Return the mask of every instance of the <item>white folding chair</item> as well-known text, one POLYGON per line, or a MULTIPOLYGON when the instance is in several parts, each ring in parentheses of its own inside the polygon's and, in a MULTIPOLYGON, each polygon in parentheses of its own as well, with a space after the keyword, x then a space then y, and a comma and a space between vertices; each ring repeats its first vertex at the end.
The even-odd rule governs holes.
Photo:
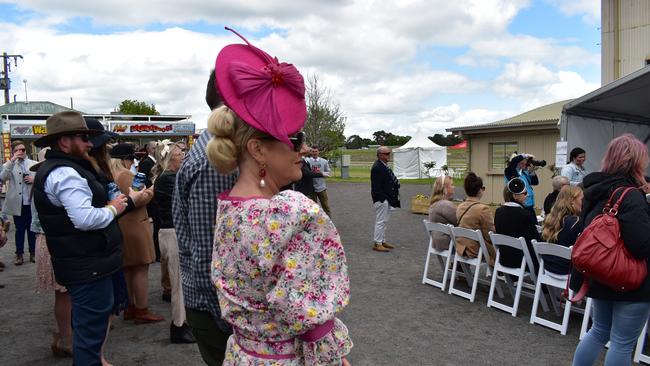
MULTIPOLYGON (((568 278, 568 275, 560 275, 545 270, 543 256, 553 256, 571 261, 571 249, 560 245, 532 240, 532 244, 539 263, 539 269, 535 291, 535 295, 530 320, 531 324, 539 324, 558 331, 563 335, 566 335, 571 308, 571 301, 565 301, 565 306, 561 325, 559 324, 537 316, 538 305, 540 297, 544 295, 542 291, 542 285, 561 289, 565 289, 568 278)), ((569 289, 569 298, 573 297, 573 291, 569 289)), ((553 304, 554 300, 552 296, 550 300, 553 304)))
MULTIPOLYGON (((478 253, 476 258, 469 258, 456 254, 454 258, 449 289, 449 294, 454 294, 462 297, 474 302, 475 296, 480 274, 480 270, 483 265, 485 266, 486 277, 490 277, 491 273, 488 263, 488 259, 489 253, 480 231, 457 227, 453 227, 452 232, 454 239, 461 238, 465 238, 477 241, 480 245, 478 253), (459 262, 468 280, 472 275, 471 270, 471 266, 475 267, 470 293, 454 288, 455 279, 459 262)), ((503 298, 503 295, 500 288, 497 288, 498 295, 503 298)), ((481 282, 489 285, 489 281, 479 281, 481 282)))
POLYGON ((592 303, 592 299, 589 297, 585 297, 586 300, 584 313, 581 328, 579 339, 581 340, 589 329, 589 323, 591 319, 592 303))
POLYGON ((422 278, 422 283, 431 285, 439 288, 443 291, 445 291, 449 273, 451 260, 454 255, 454 242, 452 230, 453 226, 439 223, 432 223, 427 220, 423 220, 424 225, 429 239, 426 261, 422 278), (442 282, 441 282, 428 278, 428 272, 430 261, 432 255, 436 256, 440 264, 443 275, 442 282), (438 250, 433 245, 433 232, 438 232, 446 235, 450 237, 448 248, 444 250, 438 250))
POLYGON ((634 356, 633 361, 637 363, 642 362, 646 364, 650 364, 650 356, 643 353, 645 345, 648 329, 648 321, 646 324, 638 339, 634 356))
MULTIPOLYGON (((496 258, 493 277, 491 283, 487 306, 492 307, 508 312, 515 318, 518 310, 520 298, 522 294, 534 298, 534 287, 537 281, 533 270, 527 270, 527 268, 534 269, 531 256, 524 238, 523 237, 515 238, 505 235, 490 232, 489 234, 496 251, 496 258), (506 274, 505 279, 511 291, 513 298, 513 305, 510 306, 493 300, 493 293, 497 285, 496 278, 499 272, 506 274), (522 251, 523 254, 520 266, 513 268, 504 266, 500 262, 500 251, 501 247, 510 247, 522 251), (508 275, 516 276, 518 278, 516 286, 512 281, 508 275), (525 283, 526 278, 530 279, 531 283, 525 283), (522 291, 523 287, 528 291, 522 291)), ((543 307, 547 312, 545 298, 542 298, 543 302, 543 307)))

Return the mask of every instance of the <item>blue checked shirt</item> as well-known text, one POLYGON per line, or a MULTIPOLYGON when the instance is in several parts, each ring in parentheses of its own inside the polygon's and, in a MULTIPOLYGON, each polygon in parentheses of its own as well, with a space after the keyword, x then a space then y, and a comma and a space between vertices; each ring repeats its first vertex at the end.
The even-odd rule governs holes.
POLYGON ((209 164, 207 155, 205 150, 211 136, 206 129, 200 136, 189 152, 177 174, 173 200, 173 218, 178 241, 183 291, 185 307, 200 311, 209 311, 215 318, 222 329, 227 330, 227 324, 221 320, 221 314, 216 290, 211 281, 211 266, 214 231, 218 201, 217 196, 222 192, 231 189, 237 178, 238 174, 224 175, 220 174, 209 164))

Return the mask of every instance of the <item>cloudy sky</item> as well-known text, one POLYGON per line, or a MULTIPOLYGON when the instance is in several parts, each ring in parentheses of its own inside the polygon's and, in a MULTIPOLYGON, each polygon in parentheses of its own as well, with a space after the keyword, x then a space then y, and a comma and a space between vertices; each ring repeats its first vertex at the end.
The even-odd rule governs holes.
POLYGON ((409 136, 419 128, 430 135, 455 126, 495 121, 549 103, 582 95, 598 87, 600 82, 600 0, 392 0, 273 0, 224 1, 220 0, 123 0, 101 1, 73 0, 0 0, 0 51, 24 55, 11 76, 13 82, 11 94, 23 102, 25 95, 22 79, 27 80, 28 99, 68 105, 72 96, 76 110, 92 113, 110 113, 123 99, 136 99, 153 103, 162 114, 191 114, 198 127, 204 127, 208 111, 204 101, 205 84, 216 55, 225 44, 241 42, 237 37, 223 29, 224 24, 235 28, 254 44, 281 60, 295 64, 305 76, 317 73, 347 116, 346 135, 359 134, 365 137, 380 129, 409 136))

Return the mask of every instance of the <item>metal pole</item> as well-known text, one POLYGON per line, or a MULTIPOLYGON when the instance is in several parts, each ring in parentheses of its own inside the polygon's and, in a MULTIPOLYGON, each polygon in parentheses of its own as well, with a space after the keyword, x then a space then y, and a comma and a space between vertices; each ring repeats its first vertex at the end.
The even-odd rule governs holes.
POLYGON ((10 101, 9 96, 9 87, 8 66, 8 56, 6 52, 3 52, 3 74, 4 84, 3 82, 4 88, 4 100, 5 104, 9 104, 10 101))

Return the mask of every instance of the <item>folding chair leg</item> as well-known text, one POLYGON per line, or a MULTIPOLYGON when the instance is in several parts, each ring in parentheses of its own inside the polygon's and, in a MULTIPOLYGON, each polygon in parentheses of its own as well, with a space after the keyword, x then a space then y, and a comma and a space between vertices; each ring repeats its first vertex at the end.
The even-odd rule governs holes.
MULTIPOLYGON (((565 306, 562 323, 561 335, 566 335, 567 330, 568 326, 568 322, 570 314, 572 303, 567 299, 565 302, 565 306)), ((573 291, 569 289, 569 298, 573 298, 573 291)))
POLYGON ((481 254, 480 251, 478 256, 479 260, 475 270, 474 275, 473 281, 471 289, 471 295, 470 302, 472 302, 473 303, 475 299, 475 295, 477 290, 480 273, 481 254))
MULTIPOLYGON (((534 297, 533 302, 532 310, 531 311, 530 324, 534 324, 537 317, 537 313, 539 300, 541 291, 541 282, 538 276, 538 280, 536 284, 534 297)), ((540 273, 541 275, 541 270, 540 273)))
POLYGON ((454 285, 456 276, 458 261, 456 257, 454 257, 454 260, 452 268, 452 272, 450 282, 448 294, 452 294, 452 290, 454 289, 454 285))
POLYGON ((650 356, 644 355, 643 351, 645 344, 648 327, 648 322, 647 321, 637 341, 636 347, 633 360, 636 363, 644 362, 649 364, 650 360, 650 356))
POLYGON ((587 298, 582 322, 580 335, 579 339, 582 339, 588 330, 589 324, 591 317, 592 306, 592 302, 591 298, 587 298))
POLYGON ((524 278, 523 277, 519 277, 514 299, 513 308, 511 315, 514 317, 516 317, 520 299, 521 295, 524 278))
POLYGON ((429 247, 427 251, 427 255, 425 263, 424 270, 422 278, 422 284, 426 284, 427 282, 429 265, 430 264, 431 250, 431 245, 429 245, 429 247))
POLYGON ((463 270, 465 281, 466 279, 467 286, 471 288, 472 286, 471 278, 472 278, 473 273, 471 267, 471 266, 466 263, 460 262, 461 267, 463 270))
POLYGON ((443 273, 443 277, 441 291, 445 291, 446 286, 449 275, 450 270, 449 267, 451 259, 451 252, 450 254, 446 259, 444 262, 443 266, 444 270, 443 273))

